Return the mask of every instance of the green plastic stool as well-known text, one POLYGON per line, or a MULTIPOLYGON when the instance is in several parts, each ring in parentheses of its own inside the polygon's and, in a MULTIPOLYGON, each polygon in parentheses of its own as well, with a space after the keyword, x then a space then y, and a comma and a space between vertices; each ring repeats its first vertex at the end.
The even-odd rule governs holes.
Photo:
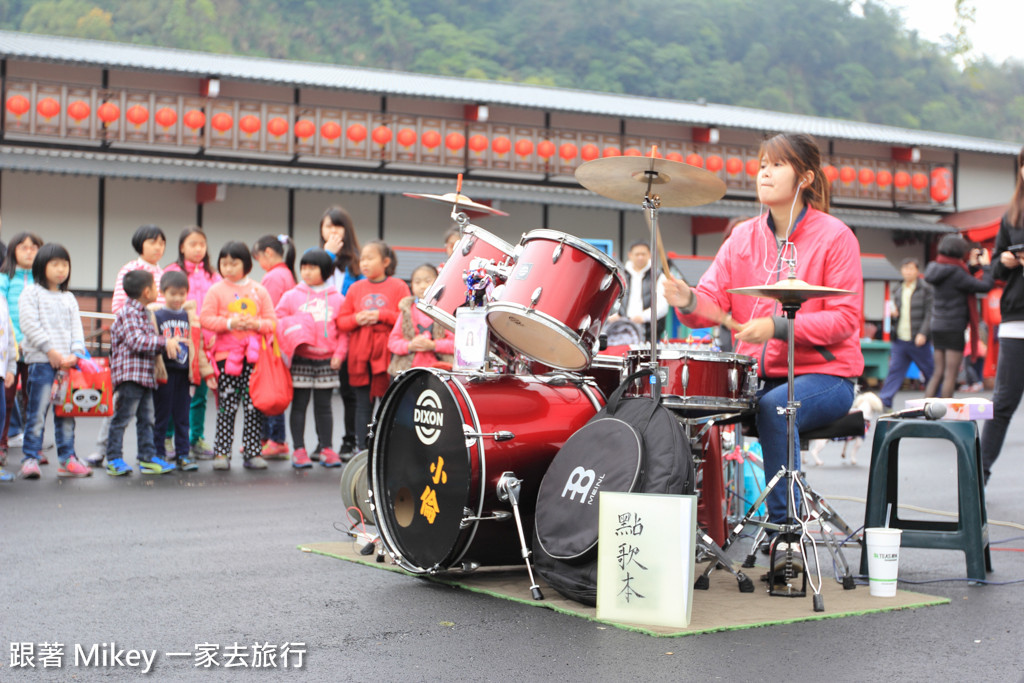
MULTIPOLYGON (((885 526, 887 510, 892 509, 888 526, 903 529, 901 547, 963 550, 966 556, 968 579, 985 580, 987 571, 992 571, 986 508, 981 470, 978 425, 973 421, 942 421, 882 418, 877 421, 874 434, 865 511, 865 528, 885 526), (906 438, 947 439, 955 445, 957 457, 958 503, 958 521, 902 520, 898 515, 898 465, 899 441, 906 438)), ((867 575, 867 553, 862 550, 860 572, 867 575)))

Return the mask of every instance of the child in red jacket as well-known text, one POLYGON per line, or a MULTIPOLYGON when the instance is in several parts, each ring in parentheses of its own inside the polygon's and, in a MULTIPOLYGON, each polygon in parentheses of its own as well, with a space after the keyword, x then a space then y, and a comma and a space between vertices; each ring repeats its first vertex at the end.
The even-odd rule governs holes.
POLYGON ((393 277, 397 263, 394 253, 384 241, 376 240, 363 246, 360 257, 360 268, 365 278, 352 284, 345 298, 338 320, 338 330, 351 333, 347 364, 350 382, 356 393, 356 451, 365 449, 369 423, 374 399, 383 395, 389 383, 388 366, 390 359, 388 340, 391 330, 399 315, 398 303, 411 292, 403 280, 393 277))

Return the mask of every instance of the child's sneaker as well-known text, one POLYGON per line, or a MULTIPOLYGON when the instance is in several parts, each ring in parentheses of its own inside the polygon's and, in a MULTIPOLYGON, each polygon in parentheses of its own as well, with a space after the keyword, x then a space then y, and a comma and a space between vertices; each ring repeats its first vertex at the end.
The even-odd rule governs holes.
POLYGON ((60 464, 57 473, 57 477, 88 477, 92 475, 92 470, 88 467, 80 462, 75 455, 71 455, 63 464, 60 464))
POLYGON ((89 466, 94 467, 102 467, 104 463, 105 457, 105 453, 96 452, 90 454, 86 456, 85 461, 89 466))
POLYGON ((294 451, 292 455, 292 466, 296 469, 303 469, 312 467, 312 463, 305 448, 299 448, 294 451))
POLYGON ((356 446, 354 438, 350 439, 346 437, 343 439, 341 448, 339 452, 342 456, 349 454, 354 454, 356 451, 356 446))
POLYGON ((243 467, 247 469, 264 470, 268 467, 266 460, 260 456, 254 456, 254 457, 243 459, 243 467))
POLYGON ((213 458, 214 453, 208 442, 204 439, 199 439, 191 444, 190 452, 193 457, 198 460, 209 460, 213 458))
POLYGON ((154 456, 150 461, 140 460, 138 461, 140 472, 146 474, 165 474, 173 471, 176 469, 175 465, 167 462, 158 456, 154 456))
POLYGON ((0 483, 6 483, 14 481, 14 475, 1 468, 0 469, 0 483))
POLYGON ((117 458, 107 462, 106 469, 108 475, 113 476, 123 476, 131 474, 132 470, 122 458, 117 458))
POLYGON ((222 455, 216 455, 213 461, 212 468, 219 471, 226 471, 230 469, 230 457, 222 455))
POLYGON ((340 467, 342 463, 338 454, 330 448, 323 448, 321 451, 321 457, 320 464, 324 467, 331 468, 340 467))
POLYGON ((19 474, 19 476, 24 479, 40 479, 41 474, 37 460, 33 458, 26 458, 23 462, 19 474))
POLYGON ((263 446, 261 450, 261 455, 264 459, 283 460, 287 460, 290 450, 286 444, 268 440, 263 446))
POLYGON ((180 471, 194 471, 198 470, 198 464, 188 456, 177 456, 177 469, 180 471))

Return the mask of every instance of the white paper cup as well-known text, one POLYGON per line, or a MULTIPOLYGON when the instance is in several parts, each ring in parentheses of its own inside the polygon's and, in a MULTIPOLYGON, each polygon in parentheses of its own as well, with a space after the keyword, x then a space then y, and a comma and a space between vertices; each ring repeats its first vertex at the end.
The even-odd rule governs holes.
POLYGON ((896 595, 900 542, 902 529, 894 528, 865 528, 866 550, 868 557, 869 591, 871 596, 882 597, 892 597, 896 595))

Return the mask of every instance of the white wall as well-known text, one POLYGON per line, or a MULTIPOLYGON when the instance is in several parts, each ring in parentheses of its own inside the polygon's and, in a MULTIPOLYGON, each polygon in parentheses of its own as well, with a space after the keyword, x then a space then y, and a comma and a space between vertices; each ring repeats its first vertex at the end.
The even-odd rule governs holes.
POLYGON ((1008 204, 1014 189, 1015 179, 1015 159, 1011 158, 1002 159, 987 155, 961 153, 960 158, 957 195, 959 211, 1008 204))

